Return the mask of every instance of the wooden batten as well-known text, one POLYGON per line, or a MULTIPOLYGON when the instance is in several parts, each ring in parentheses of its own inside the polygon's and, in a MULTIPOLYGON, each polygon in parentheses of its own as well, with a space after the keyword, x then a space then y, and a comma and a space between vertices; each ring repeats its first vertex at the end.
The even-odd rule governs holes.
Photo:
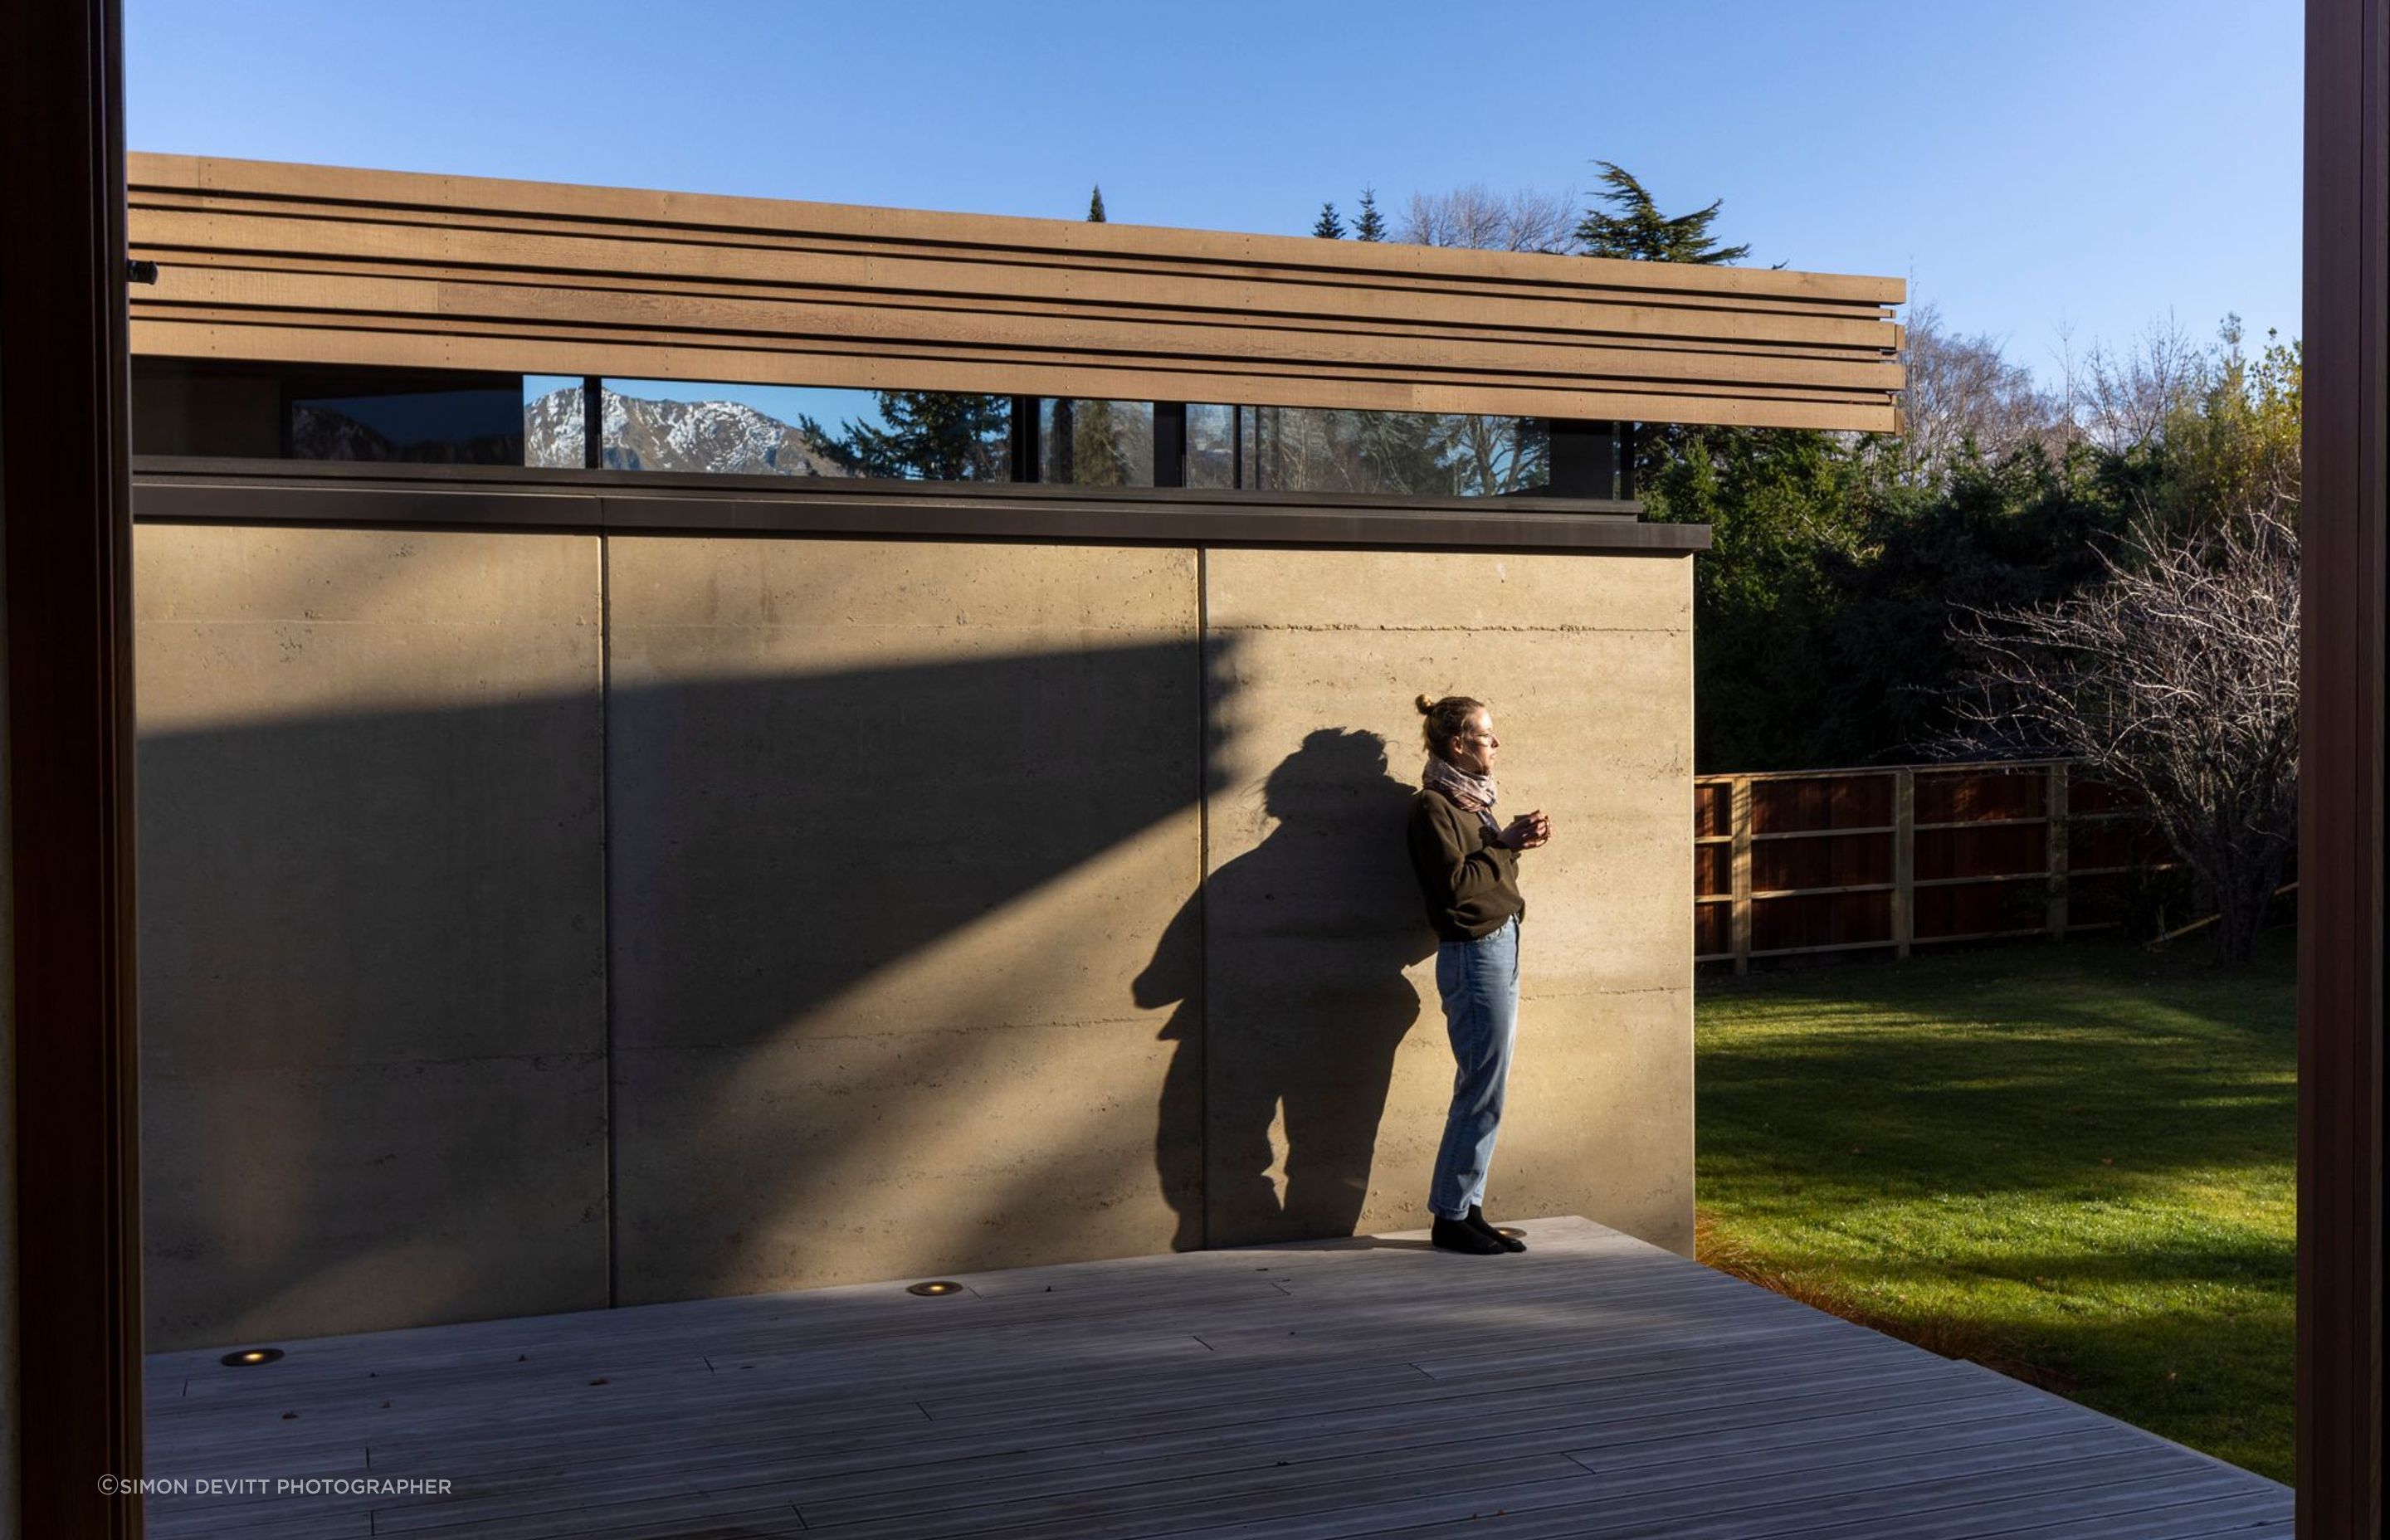
POLYGON ((160 281, 132 295, 133 351, 152 355, 789 384, 1878 430, 1897 426, 1900 279, 1633 262, 655 192, 139 154, 128 167, 131 254, 159 263, 160 281))

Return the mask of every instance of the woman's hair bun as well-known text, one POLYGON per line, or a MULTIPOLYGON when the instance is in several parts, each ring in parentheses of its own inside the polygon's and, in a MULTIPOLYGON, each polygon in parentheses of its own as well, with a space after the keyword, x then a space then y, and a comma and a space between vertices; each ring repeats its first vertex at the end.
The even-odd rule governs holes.
POLYGON ((1443 756, 1450 743, 1467 732, 1473 713, 1484 709, 1483 702, 1475 699, 1462 696, 1449 696, 1432 700, 1422 693, 1416 700, 1417 710, 1427 719, 1422 725, 1423 743, 1430 753, 1443 756))

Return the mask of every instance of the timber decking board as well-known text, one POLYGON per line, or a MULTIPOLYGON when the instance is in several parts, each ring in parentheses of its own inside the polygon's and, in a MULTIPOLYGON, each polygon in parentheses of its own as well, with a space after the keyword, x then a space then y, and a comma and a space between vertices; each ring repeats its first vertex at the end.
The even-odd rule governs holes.
POLYGON ((443 1495, 151 1497, 155 1540, 405 1534, 424 1540, 678 1540, 800 1534, 885 1540, 973 1534, 995 1540, 1304 1540, 1442 1534, 1752 1538, 1819 1533, 1917 1540, 1998 1534, 2176 1540, 2201 1534, 2288 1533, 2288 1490, 1998 1375, 1893 1341, 1581 1219, 1529 1221, 1527 1254, 1479 1259, 1436 1252, 1407 1235, 956 1275, 966 1294, 920 1300, 888 1283, 285 1342, 289 1357, 259 1369, 225 1369, 211 1348, 148 1360, 148 1475, 446 1477, 443 1495))
MULTIPOLYGON (((603 1463, 612 1471, 623 1469, 610 1445, 620 1444, 641 1458, 665 1456, 689 1470, 712 1464, 755 1465, 755 1451, 792 1438, 806 1437, 805 1452, 781 1464, 780 1472, 815 1479, 822 1495, 889 1485, 891 1471, 914 1488, 994 1473, 1060 1468, 1073 1462, 1091 1441, 1113 1448, 1133 1438, 1146 1454, 1228 1448, 1284 1431, 1302 1433, 1329 1426, 1355 1432, 1469 1409, 1484 1388, 1462 1394, 1442 1385, 1442 1394, 1384 1395, 1356 1405, 1329 1387, 1269 1403, 1275 1415, 1263 1419, 1215 1405, 1177 1422, 1161 1412, 1133 1422, 1089 1417, 1082 1426, 1047 1426, 1028 1434, 1007 1423, 966 1424, 928 1433, 915 1420, 817 1442, 786 1422, 752 1418, 713 1426, 673 1425, 673 1436, 641 1441, 634 1430, 610 1431, 609 1438, 514 1440, 441 1458, 443 1474, 476 1477, 478 1490, 496 1491, 508 1477, 535 1469, 603 1463)), ((2015 1405, 1988 1392, 1953 1401, 1947 1385, 1912 1379, 1904 1383, 1810 1382, 1808 1390, 1835 1392, 1844 1416, 1866 1413, 1896 1420, 1931 1412, 1945 1420, 2014 1415, 2015 1405)), ((1750 1419, 1780 1420, 1800 1410, 1754 1389, 1720 1405, 1659 1411, 1647 1403, 1629 1413, 1642 1433, 1664 1425, 1683 1432, 1750 1419)), ((1556 1426, 1588 1415, 1564 1384, 1536 1394, 1503 1387, 1498 1415, 1535 1424, 1556 1426)), ((366 1451, 379 1469, 412 1469, 423 1465, 426 1450, 376 1438, 366 1451)), ((353 1441, 339 1451, 352 1461, 359 1445, 353 1441)), ((1788 1436, 1816 1434, 1787 1422, 1788 1436)), ((1623 1418, 1614 1406, 1601 1414, 1613 1423, 1623 1418)), ((1651 1395, 1648 1387, 1629 1387, 1623 1393, 1651 1395)))
MULTIPOLYGON (((276 1364, 271 1372, 223 1372, 215 1347, 152 1357, 153 1374, 179 1367, 190 1380, 165 1413, 190 1409, 212 1396, 279 1400, 298 1387, 366 1389, 355 1377, 371 1363, 381 1367, 375 1389, 417 1388, 452 1377, 485 1377, 495 1366, 513 1374, 518 1354, 533 1357, 521 1377, 534 1381, 548 1372, 559 1350, 600 1354, 580 1360, 587 1374, 621 1372, 663 1363, 689 1366, 704 1355, 764 1363, 888 1341, 900 1349, 932 1351, 945 1335, 966 1335, 984 1354, 1025 1333, 1062 1331, 1085 1339, 1091 1326, 1124 1326, 1138 1341, 1156 1338, 1163 1323, 1193 1330, 1203 1322, 1234 1323, 1254 1304, 1271 1312, 1277 1327, 1254 1331, 1254 1341, 1269 1346, 1290 1320, 1301 1331, 1318 1309, 1295 1272, 1279 1272, 1277 1283, 1215 1269, 1210 1277, 1162 1275, 1143 1282, 1134 1274, 1103 1287, 1083 1307, 1073 1303, 1089 1286, 1065 1276, 1047 1291, 921 1302, 887 1284, 820 1292, 846 1296, 804 1306, 816 1323, 790 1319, 789 1295, 712 1301, 702 1320, 692 1320, 687 1305, 667 1305, 312 1341, 304 1359, 276 1364), (482 1341, 450 1352, 452 1339, 481 1334, 482 1341), (719 1323, 735 1307, 750 1319, 719 1323), (1200 1317, 1180 1315, 1186 1304, 1204 1307, 1200 1317), (391 1363, 392 1348, 404 1348, 405 1364, 391 1363), (906 1303, 888 1309, 889 1295, 906 1303)), ((1682 1280, 1638 1279, 1588 1258, 1559 1282, 1515 1280, 1502 1294, 1506 1310, 1573 1299, 1587 1287, 1603 1288, 1605 1304, 1682 1298, 1690 1288, 1740 1296, 1741 1287, 1720 1274, 1682 1280)), ((1380 1324, 1421 1317, 1443 1331, 1451 1328, 1445 1313, 1458 1259, 1435 1256, 1444 1277, 1428 1273, 1410 1280, 1418 1299, 1390 1303, 1372 1316, 1380 1324)), ((1775 1308, 1781 1321, 1808 1325, 1816 1315, 1786 1301, 1775 1308)), ((858 1374, 878 1370, 849 1353, 858 1374)), ((552 1370, 570 1380, 578 1369, 552 1370)))
MULTIPOLYGON (((609 1495, 636 1495, 649 1468, 784 1484, 803 1491, 808 1509, 819 1509, 824 1522, 839 1521, 831 1509, 843 1501, 849 1520, 954 1507, 958 1497, 981 1507, 1019 1496, 1030 1485, 1054 1491, 1086 1489, 1083 1457, 1088 1445, 1121 1456, 1103 1468, 1102 1485, 1132 1487, 1156 1471, 1181 1485, 1201 1460, 1204 1472, 1233 1481, 1244 1472, 1328 1458, 1345 1470, 1362 1437, 1398 1457, 1417 1446, 1417 1408, 1399 1408, 1406 1416, 1352 1418, 1317 1411, 1170 1435, 1145 1433, 1131 1437, 1116 1428, 1099 1428, 1046 1449, 1013 1449, 1001 1430, 970 1436, 963 1450, 946 1444, 934 1466, 904 1442, 830 1446, 765 1459, 746 1448, 694 1461, 677 1456, 597 1465, 586 1459, 535 1462, 510 1473, 484 1472, 486 1495, 521 1491, 525 1473, 555 1469, 585 1501, 609 1495)), ((1585 1435, 1564 1405, 1531 1405, 1502 1396, 1499 1405, 1478 1412, 1470 1422, 1478 1439, 1499 1436, 1506 1423, 1535 1436, 1539 1447, 1505 1450, 1521 1456, 1554 1453, 1585 1435)), ((1926 1408, 1923 1386, 1904 1392, 1911 1421, 1926 1408)), ((1821 1431, 1783 1423, 1784 1438, 1817 1437, 1821 1431)), ((1971 1417, 2016 1408, 1985 1405, 1982 1397, 1962 1414, 1971 1417)), ((1760 1401, 1745 1401, 1728 1415, 1748 1422, 1760 1401)), ((1715 1414, 1673 1415, 1685 1421, 1716 1421, 1715 1414)), ((1614 1407, 1603 1416, 1614 1424, 1622 1416, 1614 1407)), ((1899 1418, 1896 1405, 1880 1415, 1899 1418)), ((1872 1409, 1879 1398, 1861 1398, 1872 1409)))
MULTIPOLYGON (((1139 1428, 1141 1418, 1187 1425, 1199 1414, 1242 1405, 1257 1395, 1286 1397, 1332 1396, 1335 1406, 1351 1413, 1382 1405, 1442 1403, 1469 1393, 1469 1381, 1440 1380, 1400 1360, 1371 1364, 1214 1365, 1198 1360, 1173 1380, 1173 1393, 1147 1395, 1150 1376, 1142 1374, 1124 1387, 1101 1386, 1100 1411, 1090 1411, 1091 1387, 1084 1383, 1064 1400, 987 1396, 975 1413, 943 1400, 791 1410, 791 1384, 738 1379, 721 1390, 699 1377, 683 1398, 699 1410, 642 1396, 642 1413, 675 1415, 675 1437, 693 1429, 720 1432, 747 1422, 818 1432, 860 1445, 881 1433, 903 1440, 923 1420, 968 1427, 1001 1426, 1007 1444, 1075 1441, 1071 1423, 1099 1421, 1117 1438, 1139 1428)), ((1585 1358, 1561 1362, 1542 1375, 1506 1375, 1505 1394, 1510 1401, 1581 1394, 1613 1380, 1648 1380, 1699 1366, 1696 1354, 1682 1349, 1615 1362, 1585 1358)), ((586 1408, 533 1414, 508 1408, 501 1416, 480 1418, 472 1459, 487 1459, 516 1450, 534 1450, 567 1436, 584 1449, 617 1435, 614 1430, 589 1431, 586 1408)), ((1785 1349, 1728 1332, 1717 1342, 1741 1371, 1804 1370, 1829 1364, 1839 1349, 1800 1342, 1785 1349)), ((406 1412, 386 1418, 360 1408, 354 1418, 378 1423, 370 1435, 376 1451, 402 1457, 425 1452, 405 1433, 406 1412)), ((330 1450, 358 1445, 367 1434, 354 1426, 337 1435, 324 1434, 325 1421, 311 1411, 319 1436, 290 1447, 330 1450)), ((176 1438, 177 1447, 194 1449, 241 1442, 248 1434, 230 1430, 212 1439, 176 1438)), ((619 1434, 633 1442, 656 1436, 641 1430, 619 1434)), ((447 1441, 444 1434, 428 1436, 434 1448, 447 1441)), ((941 1446, 952 1449, 955 1435, 947 1432, 941 1446)))

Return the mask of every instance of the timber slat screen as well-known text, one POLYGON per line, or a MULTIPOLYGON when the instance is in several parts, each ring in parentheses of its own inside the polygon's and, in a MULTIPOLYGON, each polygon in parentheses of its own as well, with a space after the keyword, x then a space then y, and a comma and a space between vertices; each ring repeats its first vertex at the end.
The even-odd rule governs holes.
POLYGON ((157 155, 135 155, 129 170, 129 245, 161 273, 132 298, 133 352, 151 355, 1091 398, 1896 431, 1902 279, 856 207, 157 155))
POLYGON ((1904 958, 1919 944, 2037 934, 2055 937, 2117 925, 2116 902, 2133 871, 2170 865, 2165 840, 2127 796, 2088 777, 2070 761, 2042 761, 1986 766, 1904 766, 1698 776, 1695 781, 1696 962, 1730 962, 1742 973, 1754 958, 1887 948, 1904 958))

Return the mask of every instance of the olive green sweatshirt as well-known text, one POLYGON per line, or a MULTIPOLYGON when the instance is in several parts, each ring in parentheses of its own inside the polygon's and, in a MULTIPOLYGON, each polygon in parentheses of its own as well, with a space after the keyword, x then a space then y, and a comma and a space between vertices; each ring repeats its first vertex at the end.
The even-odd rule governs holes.
POLYGON ((1426 905, 1429 922, 1443 941, 1471 941, 1491 933, 1513 917, 1523 918, 1524 903, 1517 883, 1517 853, 1494 842, 1482 819, 1439 790, 1425 788, 1414 797, 1408 819, 1408 850, 1426 905))

